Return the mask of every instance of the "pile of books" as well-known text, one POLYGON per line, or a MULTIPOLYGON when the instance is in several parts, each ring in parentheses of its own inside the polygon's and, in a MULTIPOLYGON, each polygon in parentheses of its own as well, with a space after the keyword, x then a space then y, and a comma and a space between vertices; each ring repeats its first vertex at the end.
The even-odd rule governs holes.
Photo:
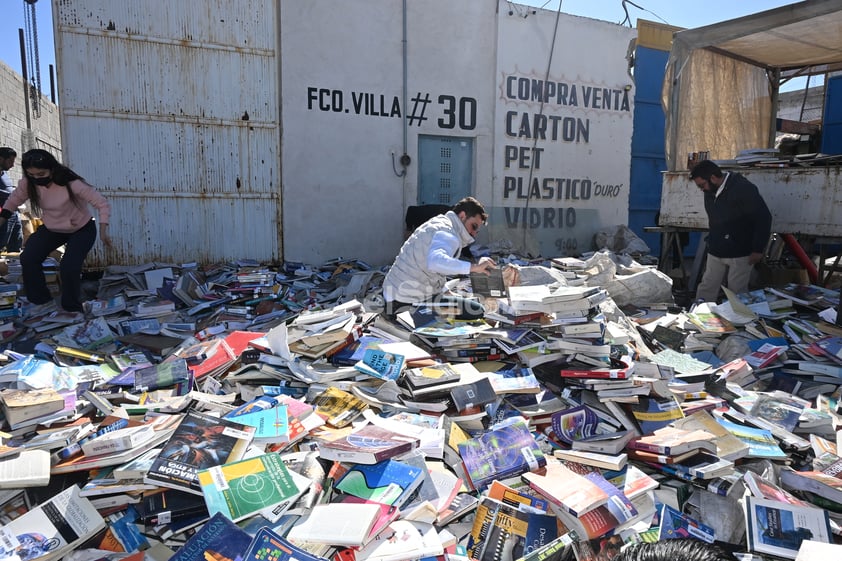
POLYGON ((586 262, 557 261, 554 273, 575 273, 574 283, 508 287, 500 296, 486 296, 486 318, 464 322, 419 306, 394 323, 366 306, 376 277, 367 263, 336 259, 320 266, 289 262, 276 269, 250 261, 205 267, 159 263, 107 271, 85 314, 66 316, 57 311, 10 320, 21 335, 11 338, 0 373, 0 517, 3 557, 49 560, 80 550, 103 559, 315 559, 397 561, 413 559, 544 560, 558 555, 609 560, 624 544, 689 536, 737 551, 792 559, 821 547, 839 555, 842 513, 842 332, 816 315, 838 303, 838 291, 791 286, 730 297, 726 303, 686 310, 662 303, 621 311, 604 288, 587 286, 586 262))

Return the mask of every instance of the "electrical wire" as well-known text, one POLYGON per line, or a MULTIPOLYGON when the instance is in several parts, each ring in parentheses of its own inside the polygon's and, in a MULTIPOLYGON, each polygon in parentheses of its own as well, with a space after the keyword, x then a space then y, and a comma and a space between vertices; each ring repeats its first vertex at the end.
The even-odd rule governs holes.
MULTIPOLYGON (((554 48, 558 32, 561 11, 563 0, 560 0, 556 16, 545 76, 544 83, 545 85, 549 79, 552 63, 554 48)), ((534 155, 538 140, 538 135, 534 135, 533 144, 533 157, 530 158, 530 166, 527 184, 527 195, 524 213, 529 209, 529 205, 531 198, 530 186, 533 177, 535 161, 534 155)), ((524 216, 523 229, 522 245, 525 250, 526 247, 526 241, 527 223, 526 216, 524 216)), ((542 93, 538 116, 542 118, 544 111, 545 97, 542 93)))

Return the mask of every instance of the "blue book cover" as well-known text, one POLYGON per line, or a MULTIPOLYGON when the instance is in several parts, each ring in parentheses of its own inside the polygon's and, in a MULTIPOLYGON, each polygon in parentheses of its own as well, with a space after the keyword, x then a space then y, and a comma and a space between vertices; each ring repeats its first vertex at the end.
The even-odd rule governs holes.
POLYGON ((223 418, 229 419, 233 419, 239 416, 274 407, 278 404, 278 400, 268 395, 262 395, 251 400, 237 407, 224 415, 223 418))
POLYGON ((275 443, 284 443, 289 442, 289 422, 287 405, 280 405, 267 409, 258 410, 235 417, 235 421, 255 428, 253 439, 254 442, 275 443))
POLYGON ((340 491, 364 499, 390 505, 400 508, 411 496, 414 491, 424 480, 424 470, 419 467, 409 465, 396 460, 389 459, 372 465, 356 464, 336 483, 335 488, 340 491))
POLYGON ((345 366, 352 366, 357 362, 363 359, 366 350, 377 347, 380 343, 388 342, 385 339, 368 335, 362 335, 355 343, 348 346, 331 356, 331 362, 336 365, 345 366))
POLYGON ((690 538, 698 539, 711 544, 715 538, 715 534, 714 529, 701 523, 673 508, 665 504, 660 513, 660 525, 659 540, 669 539, 690 538))
POLYGON ((294 545, 267 527, 262 527, 256 534, 254 539, 242 558, 245 561, 326 561, 324 558, 314 555, 294 545))
POLYGON ((243 553, 248 549, 252 541, 251 536, 241 529, 222 514, 217 512, 206 524, 202 525, 190 539, 171 557, 169 561, 205 561, 209 559, 221 560, 225 559, 235 561, 242 560, 243 553))
POLYGON ((546 465, 546 459, 536 440, 531 433, 523 419, 519 417, 513 417, 493 427, 486 433, 458 444, 458 452, 463 461, 471 483, 477 489, 483 489, 496 479, 503 479, 536 470, 546 465))
POLYGON ((554 540, 559 536, 559 528, 560 520, 554 515, 529 512, 524 548, 525 553, 537 550, 544 547, 554 540))
POLYGON ((570 444, 574 441, 585 439, 596 435, 596 431, 600 420, 598 416, 591 408, 586 405, 581 405, 576 407, 557 412, 552 415, 552 426, 555 436, 564 443, 570 444))
POLYGON ((631 411, 640 428, 642 434, 647 435, 670 424, 674 421, 684 417, 681 407, 675 398, 660 398, 641 396, 637 404, 631 404, 631 411))
POLYGON ((363 373, 382 380, 397 380, 403 368, 404 362, 404 357, 398 354, 387 352, 377 349, 369 348, 364 353, 363 358, 354 364, 354 368, 363 373))

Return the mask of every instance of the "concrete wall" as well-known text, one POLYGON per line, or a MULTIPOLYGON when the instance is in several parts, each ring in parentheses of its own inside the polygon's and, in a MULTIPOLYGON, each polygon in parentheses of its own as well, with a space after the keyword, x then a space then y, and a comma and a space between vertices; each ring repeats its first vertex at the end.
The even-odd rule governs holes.
POLYGON ((542 10, 508 10, 501 1, 498 23, 496 90, 493 235, 535 255, 552 256, 577 255, 592 249, 593 236, 600 228, 628 224, 634 85, 625 57, 636 30, 601 21, 542 10))
POLYGON ((491 211, 491 221, 478 240, 551 256, 588 252, 596 230, 628 222, 630 149, 634 90, 625 55, 635 31, 618 25, 493 0, 453 2, 449 0, 283 0, 219 0, 197 13, 191 0, 151 0, 143 5, 78 0, 53 5, 65 141, 72 164, 113 199, 117 246, 113 255, 94 254, 104 261, 215 261, 239 257, 319 262, 336 257, 358 257, 376 265, 390 264, 403 241, 405 208, 418 203, 434 158, 423 155, 432 142, 451 143, 470 161, 460 177, 459 193, 477 196, 491 211))
POLYGON ((557 23, 556 12, 511 5, 507 2, 453 2, 446 0, 414 0, 407 3, 407 100, 403 99, 402 3, 392 0, 368 0, 345 4, 324 0, 292 0, 281 3, 284 247, 286 259, 317 261, 334 257, 358 256, 379 265, 390 263, 401 245, 405 207, 417 204, 419 185, 418 139, 422 134, 473 141, 474 163, 471 193, 490 209, 489 227, 481 232, 479 242, 496 242, 545 256, 574 255, 590 250, 593 234, 601 227, 627 223, 634 84, 628 73, 626 53, 635 30, 600 21, 561 14, 557 23), (393 161, 403 152, 403 114, 408 119, 406 152, 414 159, 401 177, 393 161))
MULTIPOLYGON (((40 115, 31 114, 31 133, 26 134, 27 124, 22 77, 0 60, 0 146, 9 146, 16 150, 19 156, 25 151, 32 148, 42 148, 50 151, 61 159, 61 139, 58 107, 52 103, 44 95, 40 96, 40 115)), ((14 182, 21 177, 20 158, 18 158, 15 167, 10 172, 14 182)))
POLYGON ((419 134, 474 138, 475 162, 473 195, 490 201, 492 178, 495 51, 495 6, 493 2, 453 2, 449 0, 413 0, 407 2, 407 106, 404 106, 403 67, 403 24, 402 3, 394 0, 370 0, 338 3, 332 0, 294 0, 281 2, 282 69, 284 252, 286 259, 318 262, 333 257, 360 257, 378 265, 390 263, 402 245, 405 207, 417 204, 419 134), (456 118, 453 128, 444 116, 450 100, 472 99, 476 106, 476 123, 461 123, 474 127, 466 131, 456 118), (408 116, 406 153, 413 159, 402 177, 397 160, 404 151, 403 113, 408 116))

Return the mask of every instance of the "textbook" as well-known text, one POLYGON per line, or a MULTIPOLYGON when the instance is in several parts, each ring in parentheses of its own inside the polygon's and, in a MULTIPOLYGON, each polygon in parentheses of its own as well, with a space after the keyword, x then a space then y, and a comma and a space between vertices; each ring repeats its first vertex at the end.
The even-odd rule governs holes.
POLYGON ((370 423, 357 430, 335 440, 320 441, 318 445, 320 457, 327 460, 368 464, 375 464, 379 462, 411 451, 418 447, 420 440, 417 438, 396 433, 385 428, 370 423))
POLYGON ((496 479, 503 479, 516 476, 529 471, 537 471, 546 465, 546 458, 522 417, 513 417, 491 427, 488 431, 476 437, 457 443, 458 451, 470 480, 465 482, 478 490, 483 489, 496 479))
POLYGON ((220 513, 217 513, 206 523, 198 528, 195 534, 171 557, 169 561, 207 561, 216 560, 221 561, 226 559, 233 560, 240 558, 252 542, 252 537, 220 513))
POLYGON ((296 546, 267 527, 265 526, 258 531, 249 547, 242 557, 242 561, 328 561, 324 558, 314 555, 296 546))
POLYGON ((365 374, 381 380, 396 380, 402 372, 404 363, 404 357, 393 353, 388 353, 378 349, 367 349, 364 353, 363 358, 354 363, 354 368, 365 374))
POLYGON ((202 497, 189 493, 172 489, 164 489, 159 492, 146 493, 138 507, 139 518, 145 525, 154 525, 169 524, 173 521, 202 515, 207 518, 208 514, 206 503, 202 497))
POLYGON ((829 520, 828 511, 819 508, 799 506, 782 502, 748 496, 745 500, 746 534, 748 549, 752 551, 792 559, 796 558, 802 541, 809 540, 826 543, 833 543, 829 520))
POLYGON ((355 464, 339 479, 335 485, 336 490, 364 499, 394 506, 400 508, 405 505, 415 490, 420 486, 424 479, 424 469, 394 460, 388 459, 373 465, 355 464))
POLYGON ((50 478, 50 453, 45 450, 23 450, 15 456, 0 459, 0 489, 32 487, 39 487, 49 484, 50 478))
POLYGON ((287 405, 278 405, 267 409, 263 409, 241 414, 233 418, 236 422, 255 428, 252 441, 257 444, 284 444, 290 441, 290 431, 287 405))
POLYGON ((76 547, 106 527, 105 522, 102 517, 93 507, 88 499, 79 495, 79 487, 72 485, 48 500, 9 522, 1 528, 5 538, 0 545, 0 559, 36 559, 48 554, 52 559, 58 559, 69 553, 76 547))
POLYGON ((230 420, 217 418, 191 410, 187 412, 158 455, 144 479, 145 482, 198 494, 202 494, 197 475, 199 470, 222 464, 240 459, 251 442, 255 429, 230 420))
POLYGON ((277 509, 278 515, 296 500, 306 488, 299 488, 281 458, 278 454, 267 454, 217 466, 198 471, 198 480, 210 515, 220 512, 233 522, 238 521, 258 513, 266 512, 270 520, 278 518, 273 511, 277 509))
POLYGON ((317 504, 288 531, 287 538, 294 544, 310 542, 352 547, 360 547, 365 543, 373 526, 381 513, 380 505, 373 503, 343 503, 335 503, 317 504))

